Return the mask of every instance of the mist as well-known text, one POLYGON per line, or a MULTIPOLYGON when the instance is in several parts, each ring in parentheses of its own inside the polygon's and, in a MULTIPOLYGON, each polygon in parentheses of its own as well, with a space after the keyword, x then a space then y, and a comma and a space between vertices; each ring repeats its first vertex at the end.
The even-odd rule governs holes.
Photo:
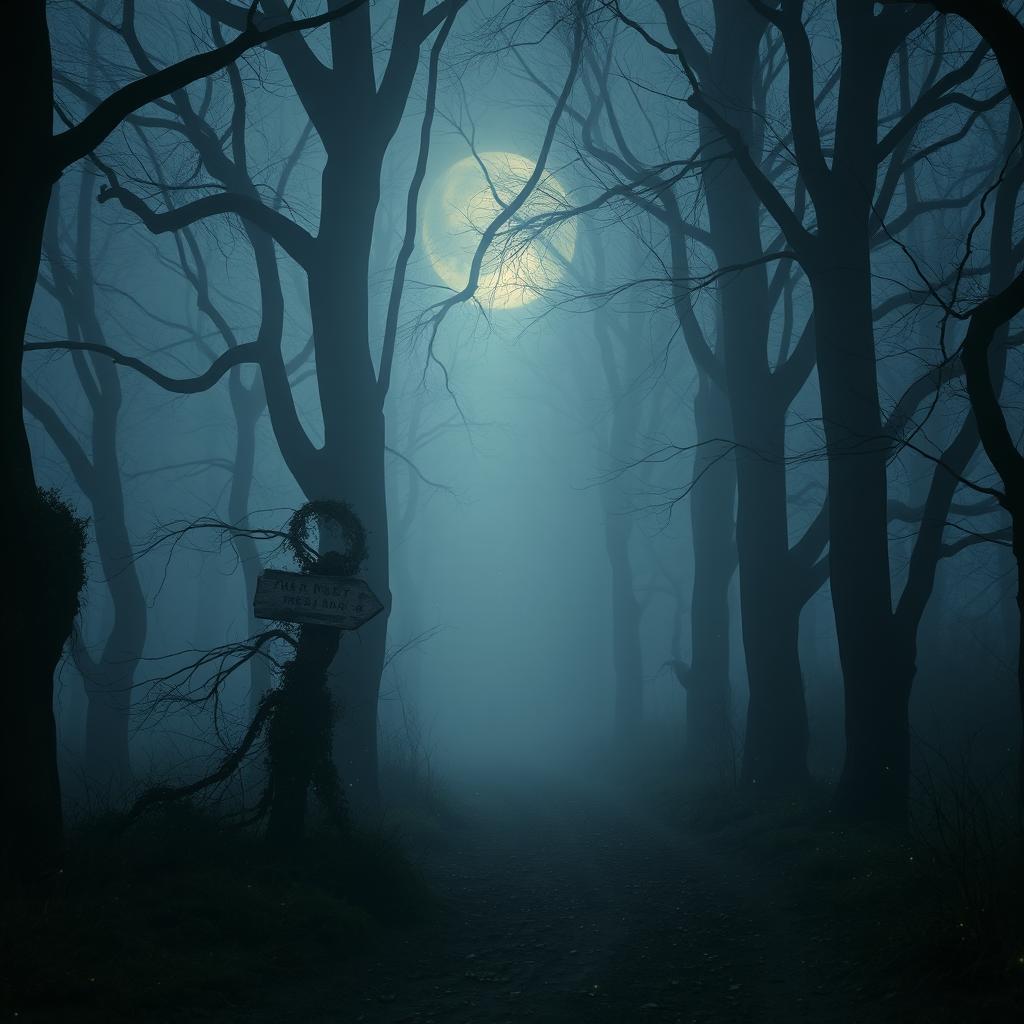
POLYGON ((678 2, 227 0, 33 0, 12 13, 10 188, 5 194, 3 429, 10 566, 0 831, 4 1010, 37 1021, 1012 1021, 1024 1006, 1021 808, 1024 804, 1024 457, 1020 443, 1024 22, 1000 0, 885 3, 717 0, 678 2))

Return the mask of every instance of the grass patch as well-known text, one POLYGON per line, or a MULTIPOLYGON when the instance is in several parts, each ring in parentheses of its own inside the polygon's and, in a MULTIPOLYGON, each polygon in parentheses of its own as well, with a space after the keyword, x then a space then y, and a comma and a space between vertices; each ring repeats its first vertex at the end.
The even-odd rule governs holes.
POLYGON ((994 795, 976 786, 944 780, 915 802, 911 823, 903 828, 850 824, 836 819, 830 811, 830 793, 823 787, 789 799, 755 800, 735 789, 704 793, 658 794, 662 810, 717 857, 788 918, 795 956, 822 957, 816 969, 830 990, 848 993, 849 1004, 866 1006, 864 1020, 997 1021, 1016 1019, 1024 999, 1024 851, 1017 817, 997 812, 994 795))
POLYGON ((213 817, 183 805, 153 814, 122 834, 109 819, 89 822, 70 835, 66 869, 48 902, 15 901, 4 907, 0 928, 0 946, 6 951, 0 971, 0 1004, 28 1019, 81 1020, 147 1019, 147 1013, 158 1008, 243 1007, 259 999, 268 987, 304 977, 374 945, 387 925, 413 921, 426 915, 431 904, 419 877, 393 842, 373 833, 317 834, 285 862, 250 833, 225 829, 213 817))

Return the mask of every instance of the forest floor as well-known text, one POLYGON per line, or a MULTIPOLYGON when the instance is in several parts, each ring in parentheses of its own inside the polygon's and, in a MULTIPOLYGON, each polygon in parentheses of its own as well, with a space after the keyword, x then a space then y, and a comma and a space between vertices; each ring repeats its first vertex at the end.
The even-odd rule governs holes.
POLYGON ((166 1001, 147 1000, 146 1010, 98 1005, 42 1013, 23 1006, 17 1019, 34 1021, 287 1024, 465 1024, 682 1022, 686 1024, 750 1024, 914 1022, 993 1024, 1024 1020, 1024 971, 997 984, 951 978, 940 911, 914 881, 912 855, 905 844, 808 822, 798 812, 770 811, 765 818, 723 805, 684 813, 673 798, 638 797, 635 789, 592 790, 539 781, 531 790, 490 789, 465 806, 459 822, 419 846, 418 861, 435 898, 434 909, 419 922, 367 933, 365 950, 338 955, 311 938, 294 950, 287 968, 249 977, 244 989, 211 1001, 177 1000, 173 975, 163 980, 166 1001), (934 948, 921 939, 935 910, 934 948))

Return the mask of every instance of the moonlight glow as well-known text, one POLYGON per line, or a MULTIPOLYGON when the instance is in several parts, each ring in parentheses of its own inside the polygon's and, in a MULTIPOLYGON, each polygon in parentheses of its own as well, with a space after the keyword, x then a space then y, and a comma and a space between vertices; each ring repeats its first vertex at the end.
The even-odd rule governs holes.
MULTIPOLYGON (((488 172, 486 178, 475 156, 466 157, 453 165, 428 194, 424 207, 423 242, 436 275, 449 287, 459 291, 467 284, 472 258, 485 228, 506 204, 516 196, 536 167, 534 161, 513 153, 497 151, 479 155, 488 172)), ((576 229, 571 220, 535 236, 517 233, 515 229, 534 217, 569 207, 566 191, 552 174, 545 171, 530 197, 496 239, 483 264, 475 297, 491 309, 513 309, 531 302, 560 281, 574 253, 576 229)))

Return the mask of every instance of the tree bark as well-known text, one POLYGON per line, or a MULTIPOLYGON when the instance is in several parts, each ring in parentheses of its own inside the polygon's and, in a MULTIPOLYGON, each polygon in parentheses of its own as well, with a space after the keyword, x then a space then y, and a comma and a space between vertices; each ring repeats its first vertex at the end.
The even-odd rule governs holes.
POLYGON ((343 645, 331 670, 331 685, 341 713, 335 733, 335 760, 354 813, 369 811, 378 804, 378 696, 384 663, 390 600, 388 526, 385 480, 385 423, 370 342, 368 281, 370 250, 379 195, 380 154, 369 139, 352 154, 330 155, 323 174, 321 224, 315 259, 307 272, 324 434, 317 481, 305 489, 307 497, 340 499, 350 504, 366 527, 370 549, 365 578, 386 609, 359 632, 358 642, 343 645))
MULTIPOLYGON (((734 441, 737 490, 736 539, 744 652, 750 693, 741 778, 746 785, 770 792, 807 782, 808 727, 799 652, 799 617, 803 601, 795 590, 789 555, 785 436, 788 399, 771 373, 768 352, 771 306, 766 265, 747 266, 762 257, 761 205, 735 161, 709 161, 703 174, 712 247, 718 268, 738 266, 747 268, 727 275, 718 283, 721 313, 720 352, 724 367, 734 441)), ((714 45, 709 56, 706 95, 748 148, 759 146, 755 115, 754 79, 760 65, 759 47, 767 23, 751 6, 717 3, 714 45)), ((701 137, 709 156, 730 151, 717 126, 702 117, 701 137)))
POLYGON ((883 439, 878 398, 873 328, 867 208, 852 195, 819 214, 819 252, 828 255, 810 269, 818 338, 818 372, 828 457, 830 566, 834 612, 844 681, 846 754, 837 794, 837 809, 850 816, 898 819, 905 816, 909 782, 909 695, 914 672, 913 648, 895 627, 891 598, 886 466, 889 450, 883 439))
MULTIPOLYGON (((9 652, 7 702, 0 735, 0 808, 9 836, 0 850, 13 875, 39 876, 55 869, 61 861, 62 827, 52 702, 53 673, 72 628, 83 578, 81 554, 71 540, 79 533, 71 512, 39 500, 22 412, 22 363, 25 332, 38 270, 47 208, 53 183, 63 170, 96 149, 127 116, 150 102, 220 70, 253 47, 273 41, 281 44, 298 29, 338 22, 353 10, 353 6, 333 4, 328 12, 310 18, 276 24, 265 30, 243 23, 241 35, 215 50, 193 56, 135 81, 109 95, 80 123, 54 136, 52 66, 45 0, 26 0, 7 11, 5 27, 18 46, 18 61, 5 61, 0 81, 6 95, 18 98, 8 128, 8 143, 15 154, 6 187, 0 191, 0 229, 8 247, 7 271, 0 278, 0 472, 9 492, 0 524, 5 536, 15 538, 8 573, 23 589, 5 621, 4 649, 9 652)), ((365 3, 354 8, 365 16, 365 3)))
POLYGON ((731 427, 728 399, 706 375, 700 373, 694 411, 698 447, 693 472, 695 485, 689 497, 694 558, 694 569, 691 608, 691 657, 690 684, 687 689, 686 761, 688 771, 700 785, 734 780, 736 752, 731 720, 729 616, 729 589, 736 566, 734 519, 736 476, 732 454, 726 451, 726 444, 711 444, 716 439, 726 438, 731 427))
MULTIPOLYGON (((113 624, 105 639, 99 662, 85 680, 88 699, 85 746, 85 770, 90 780, 116 797, 130 781, 129 718, 135 672, 143 651, 147 629, 147 605, 135 567, 134 553, 127 527, 115 438, 116 412, 108 425, 102 412, 93 432, 106 435, 96 447, 96 492, 89 495, 94 517, 95 537, 103 574, 110 592, 114 616, 113 624)), ((97 367, 100 377, 118 373, 112 364, 98 356, 107 365, 97 367)))
POLYGON ((0 711, 0 816, 5 824, 0 842, 0 883, 38 880, 58 870, 62 856, 62 826, 52 690, 53 673, 71 628, 80 584, 59 560, 60 546, 53 544, 54 519, 41 513, 22 410, 22 346, 35 283, 52 180, 46 157, 52 118, 52 76, 44 0, 29 0, 8 11, 7 29, 18 42, 18 60, 5 61, 0 77, 6 96, 17 97, 16 112, 8 127, 8 144, 18 158, 10 162, 8 183, 0 192, 0 225, 6 249, 5 270, 0 277, 0 472, 6 490, 2 516, 3 536, 9 539, 7 572, 21 589, 3 617, 6 666, 0 711))
MULTIPOLYGON (((256 428, 265 405, 262 383, 258 378, 248 387, 242 383, 240 369, 234 368, 229 379, 229 389, 235 420, 236 434, 235 449, 228 500, 228 517, 232 524, 247 523, 254 475, 256 448, 256 428)), ((237 536, 233 540, 242 570, 249 635, 255 635, 261 627, 253 612, 253 603, 258 579, 263 566, 256 543, 249 537, 237 536)), ((249 702, 251 715, 255 713, 272 684, 271 668, 264 659, 256 658, 250 662, 250 685, 249 702)))

